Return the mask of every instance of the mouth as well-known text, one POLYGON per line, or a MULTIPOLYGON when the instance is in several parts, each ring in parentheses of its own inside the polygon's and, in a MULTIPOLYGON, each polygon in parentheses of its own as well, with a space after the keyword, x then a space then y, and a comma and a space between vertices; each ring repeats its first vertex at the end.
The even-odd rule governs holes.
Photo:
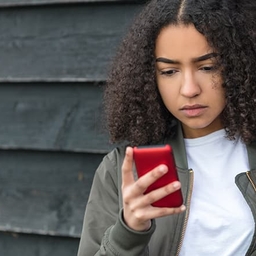
POLYGON ((185 116, 190 117, 196 117, 201 115, 206 111, 207 107, 207 106, 202 105, 198 104, 194 104, 196 105, 187 105, 183 106, 180 110, 185 116))

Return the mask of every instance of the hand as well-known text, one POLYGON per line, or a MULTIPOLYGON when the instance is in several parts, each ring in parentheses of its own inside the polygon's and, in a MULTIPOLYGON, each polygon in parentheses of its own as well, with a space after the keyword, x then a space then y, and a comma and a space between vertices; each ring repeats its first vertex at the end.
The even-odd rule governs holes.
POLYGON ((185 205, 175 208, 162 208, 154 207, 150 204, 178 190, 181 186, 180 182, 176 181, 156 190, 144 195, 144 193, 149 186, 158 179, 162 176, 168 171, 167 166, 161 165, 155 168, 135 181, 132 169, 133 163, 133 149, 127 146, 126 153, 122 167, 122 184, 123 204, 123 208, 124 220, 127 226, 134 230, 139 231, 145 231, 149 229, 151 224, 151 219, 169 215, 183 212, 185 209, 185 205))

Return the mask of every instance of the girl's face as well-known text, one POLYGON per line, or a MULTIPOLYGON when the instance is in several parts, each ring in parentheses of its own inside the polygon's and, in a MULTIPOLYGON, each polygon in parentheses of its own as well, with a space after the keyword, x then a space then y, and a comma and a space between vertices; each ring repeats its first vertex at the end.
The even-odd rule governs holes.
POLYGON ((210 48, 204 36, 197 31, 193 25, 186 26, 180 25, 178 26, 170 25, 162 29, 156 41, 155 55, 156 57, 156 77, 159 90, 164 103, 167 108, 182 124, 184 135, 187 138, 194 138, 206 135, 223 128, 220 118, 221 113, 225 106, 225 99, 219 67, 216 67, 216 52, 210 48))

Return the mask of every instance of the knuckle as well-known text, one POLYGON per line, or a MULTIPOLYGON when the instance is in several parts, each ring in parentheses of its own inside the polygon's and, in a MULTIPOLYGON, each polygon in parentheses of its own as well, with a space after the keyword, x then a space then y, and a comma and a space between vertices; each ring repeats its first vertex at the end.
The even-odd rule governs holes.
POLYGON ((157 179, 159 178, 164 174, 160 172, 159 171, 158 167, 157 169, 153 170, 151 173, 152 178, 156 180, 157 179))
POLYGON ((143 222, 145 219, 145 213, 142 211, 138 211, 134 212, 134 215, 138 222, 143 222))
POLYGON ((164 216, 168 214, 168 209, 164 208, 160 208, 159 210, 159 214, 162 216, 164 216))
POLYGON ((131 200, 132 197, 131 192, 127 191, 126 190, 123 194, 123 201, 125 204, 129 204, 131 200))
POLYGON ((173 208, 173 214, 177 214, 181 212, 180 208, 173 208))
POLYGON ((170 194, 170 193, 174 192, 173 188, 170 184, 164 187, 164 191, 166 194, 170 194))
POLYGON ((129 207, 130 212, 135 213, 136 213, 136 209, 135 205, 130 205, 130 209, 129 207))
POLYGON ((153 193, 151 192, 152 193, 148 193, 145 198, 146 198, 146 202, 149 204, 150 204, 156 201, 157 199, 153 193))
POLYGON ((129 199, 128 199, 124 197, 123 198, 123 204, 125 205, 129 205, 129 199))
POLYGON ((139 191, 143 191, 147 188, 144 184, 140 178, 138 181, 137 179, 137 183, 136 181, 135 185, 139 191))
POLYGON ((128 168, 126 162, 124 161, 121 168, 122 168, 122 172, 127 172, 128 170, 128 168))

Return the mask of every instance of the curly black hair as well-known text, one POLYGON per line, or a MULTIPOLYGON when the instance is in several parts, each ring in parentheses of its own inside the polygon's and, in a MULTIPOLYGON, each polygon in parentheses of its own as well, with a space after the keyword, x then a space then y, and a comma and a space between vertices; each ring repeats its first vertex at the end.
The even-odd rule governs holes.
POLYGON ((155 65, 155 42, 162 28, 171 24, 176 25, 180 24, 187 25, 193 24, 199 32, 203 34, 211 47, 218 52, 218 63, 221 67, 223 86, 225 90, 226 104, 222 114, 222 120, 228 139, 233 139, 236 134, 240 134, 243 141, 248 144, 256 139, 256 37, 255 33, 256 29, 256 2, 249 0, 151 0, 145 7, 134 21, 127 35, 123 40, 113 61, 112 68, 107 81, 104 96, 106 121, 112 142, 128 141, 132 145, 154 144, 173 134, 175 130, 175 119, 163 103, 156 84, 155 65))

